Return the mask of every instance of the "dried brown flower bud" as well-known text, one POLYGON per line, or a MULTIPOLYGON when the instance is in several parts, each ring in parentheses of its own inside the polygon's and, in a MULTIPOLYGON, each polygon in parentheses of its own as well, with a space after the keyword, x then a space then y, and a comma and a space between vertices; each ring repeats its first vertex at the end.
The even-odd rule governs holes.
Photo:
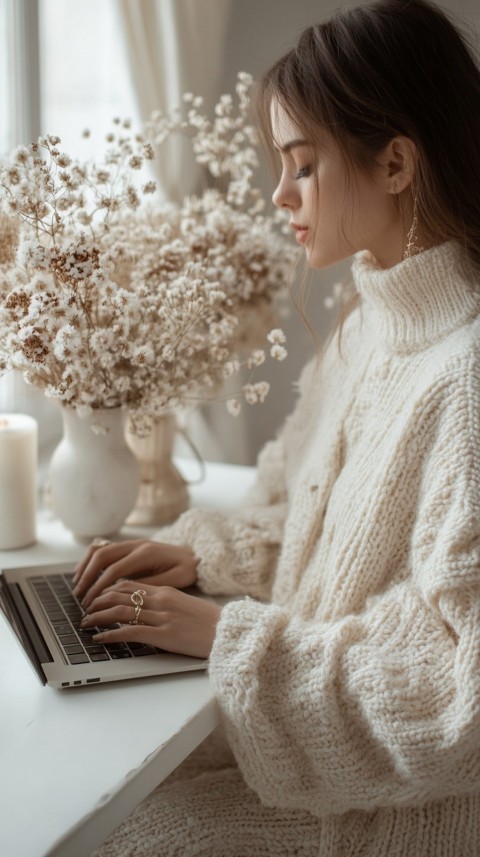
POLYGON ((14 263, 17 251, 19 235, 19 224, 17 220, 4 214, 0 214, 0 265, 10 265, 14 263))
POLYGON ((5 299, 4 304, 7 309, 20 309, 25 314, 27 314, 30 303, 30 297, 25 291, 18 289, 9 294, 5 299))
POLYGON ((47 347, 44 343, 41 336, 34 331, 27 337, 25 339, 22 344, 22 350, 27 359, 33 362, 42 364, 46 361, 49 351, 47 347))

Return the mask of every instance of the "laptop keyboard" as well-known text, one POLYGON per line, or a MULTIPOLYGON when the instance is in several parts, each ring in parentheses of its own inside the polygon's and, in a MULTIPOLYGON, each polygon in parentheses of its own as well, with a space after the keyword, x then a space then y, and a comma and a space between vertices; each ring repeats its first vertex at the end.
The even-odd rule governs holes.
POLYGON ((113 643, 101 644, 92 639, 92 635, 103 629, 97 628, 84 629, 80 627, 81 620, 86 613, 72 591, 73 574, 57 575, 31 578, 30 582, 44 610, 69 663, 76 664, 113 660, 157 654, 160 650, 154 647, 140 643, 113 643))

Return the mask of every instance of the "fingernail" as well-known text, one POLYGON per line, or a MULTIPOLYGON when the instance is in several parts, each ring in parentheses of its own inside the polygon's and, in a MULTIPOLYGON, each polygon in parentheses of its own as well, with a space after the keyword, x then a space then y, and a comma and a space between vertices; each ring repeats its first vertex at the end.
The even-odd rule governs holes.
POLYGON ((92 640, 97 640, 101 641, 103 638, 103 634, 99 633, 92 635, 92 640))

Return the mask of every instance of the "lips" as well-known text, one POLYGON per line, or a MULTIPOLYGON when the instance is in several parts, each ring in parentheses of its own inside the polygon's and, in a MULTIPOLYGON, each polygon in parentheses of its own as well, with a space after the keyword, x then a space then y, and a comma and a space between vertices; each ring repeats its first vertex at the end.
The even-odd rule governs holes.
POLYGON ((307 240, 309 228, 307 226, 299 225, 291 222, 291 226, 295 233, 296 241, 302 244, 305 244, 307 240))

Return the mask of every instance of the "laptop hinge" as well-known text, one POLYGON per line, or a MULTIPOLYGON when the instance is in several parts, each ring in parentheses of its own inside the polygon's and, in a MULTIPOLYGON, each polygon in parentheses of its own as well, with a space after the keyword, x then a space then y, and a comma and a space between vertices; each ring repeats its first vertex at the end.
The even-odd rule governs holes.
POLYGON ((12 628, 18 637, 42 683, 46 685, 46 679, 41 664, 55 661, 46 645, 42 635, 18 584, 8 583, 0 575, 0 597, 1 605, 12 628))

